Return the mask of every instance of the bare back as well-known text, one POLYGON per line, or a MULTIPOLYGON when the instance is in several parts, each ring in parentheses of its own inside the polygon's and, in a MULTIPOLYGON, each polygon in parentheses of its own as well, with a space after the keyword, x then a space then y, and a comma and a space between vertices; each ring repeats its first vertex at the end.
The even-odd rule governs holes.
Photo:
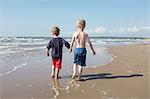
POLYGON ((87 34, 85 32, 81 31, 78 31, 74 33, 74 37, 76 46, 76 48, 84 48, 86 45, 87 34))
POLYGON ((70 51, 71 53, 72 49, 72 48, 75 42, 75 47, 78 48, 85 48, 86 47, 86 43, 87 43, 93 52, 93 55, 95 55, 95 52, 92 45, 88 36, 88 34, 87 34, 83 31, 78 31, 74 33, 73 34, 71 42, 70 51))

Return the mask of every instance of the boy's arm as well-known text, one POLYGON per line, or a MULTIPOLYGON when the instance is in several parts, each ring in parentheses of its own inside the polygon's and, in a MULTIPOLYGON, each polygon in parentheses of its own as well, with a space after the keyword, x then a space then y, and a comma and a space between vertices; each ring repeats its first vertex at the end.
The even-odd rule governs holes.
POLYGON ((63 39, 63 43, 69 50, 70 48, 70 44, 66 41, 63 39))
POLYGON ((74 44, 75 39, 74 32, 73 34, 70 46, 70 51, 69 49, 70 53, 72 52, 72 48, 74 44))
POLYGON ((51 41, 50 39, 50 43, 49 41, 47 48, 46 49, 46 56, 49 56, 49 50, 52 46, 51 41))
POLYGON ((87 34, 86 35, 86 39, 89 46, 93 52, 93 55, 97 54, 96 53, 90 40, 87 34))
POLYGON ((46 56, 49 56, 49 51, 46 47, 46 56))

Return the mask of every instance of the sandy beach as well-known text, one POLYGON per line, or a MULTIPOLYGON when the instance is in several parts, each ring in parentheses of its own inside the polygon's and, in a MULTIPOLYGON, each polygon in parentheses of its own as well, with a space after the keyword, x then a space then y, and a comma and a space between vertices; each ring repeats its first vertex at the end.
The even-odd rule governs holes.
POLYGON ((150 0, 0 0, 0 99, 150 99, 150 0), (82 69, 78 65, 75 73, 75 64, 84 65, 82 75, 80 75, 82 69))
MULTIPOLYGON (((67 74, 60 79, 56 80, 50 78, 50 70, 49 66, 44 65, 49 63, 42 62, 39 62, 35 64, 33 59, 33 63, 28 64, 28 66, 24 67, 18 71, 15 72, 10 75, 7 75, 0 77, 0 95, 1 99, 149 99, 150 97, 150 60, 149 62, 150 56, 150 45, 146 45, 139 44, 141 45, 128 45, 114 46, 107 49, 108 53, 112 54, 112 60, 111 60, 106 64, 99 66, 92 67, 84 69, 83 76, 84 80, 86 81, 81 81, 71 80, 70 73, 69 75, 67 74)), ((98 60, 100 59, 95 59, 98 60)))
POLYGON ((116 46, 109 49, 108 48, 108 52, 112 53, 114 56, 112 57, 114 57, 112 62, 97 68, 89 68, 84 71, 84 75, 82 76, 87 80, 83 82, 70 82, 73 83, 73 88, 71 85, 71 87, 68 94, 60 94, 57 99, 69 99, 69 97, 74 97, 71 99, 149 99, 150 97, 150 62, 147 60, 150 59, 150 46, 148 45, 129 45, 127 46, 116 46))

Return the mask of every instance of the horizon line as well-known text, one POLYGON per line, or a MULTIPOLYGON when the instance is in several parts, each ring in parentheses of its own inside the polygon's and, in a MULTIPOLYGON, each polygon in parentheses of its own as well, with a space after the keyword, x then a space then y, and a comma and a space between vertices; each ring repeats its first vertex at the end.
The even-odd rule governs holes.
MULTIPOLYGON (((143 37, 135 36, 88 36, 91 38, 132 38, 139 39, 137 38, 142 39, 150 39, 150 37, 145 37, 141 36, 143 37)), ((0 38, 8 37, 9 38, 15 37, 18 38, 52 38, 52 36, 0 36, 0 38)), ((60 37, 67 38, 71 38, 71 36, 62 36, 60 37)))

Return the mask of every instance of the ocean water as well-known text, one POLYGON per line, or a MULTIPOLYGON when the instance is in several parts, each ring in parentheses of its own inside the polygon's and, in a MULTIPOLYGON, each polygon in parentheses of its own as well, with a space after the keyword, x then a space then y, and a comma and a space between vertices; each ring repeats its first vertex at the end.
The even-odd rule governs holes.
MULTIPOLYGON (((26 66, 28 66, 28 65, 31 60, 35 60, 35 62, 49 62, 50 60, 50 58, 46 57, 45 54, 45 49, 50 39, 49 37, 0 37, 0 77, 6 75, 10 75, 11 73, 21 69, 26 66)), ((96 51, 96 55, 94 57, 92 54, 92 50, 91 52, 88 48, 87 61, 87 67, 90 67, 101 64, 105 64, 111 59, 112 55, 108 53, 107 54, 106 49, 111 46, 135 44, 150 44, 150 39, 145 38, 127 37, 119 38, 121 37, 91 37, 91 41, 96 51)), ((69 54, 66 48, 64 48, 63 51, 63 65, 67 65, 64 67, 63 66, 63 71, 65 70, 64 74, 63 75, 71 73, 71 67, 73 59, 73 53, 69 54), (66 58, 66 57, 71 57, 67 59, 66 58)), ((69 38, 63 38, 65 39, 69 42, 72 40, 69 38)))

